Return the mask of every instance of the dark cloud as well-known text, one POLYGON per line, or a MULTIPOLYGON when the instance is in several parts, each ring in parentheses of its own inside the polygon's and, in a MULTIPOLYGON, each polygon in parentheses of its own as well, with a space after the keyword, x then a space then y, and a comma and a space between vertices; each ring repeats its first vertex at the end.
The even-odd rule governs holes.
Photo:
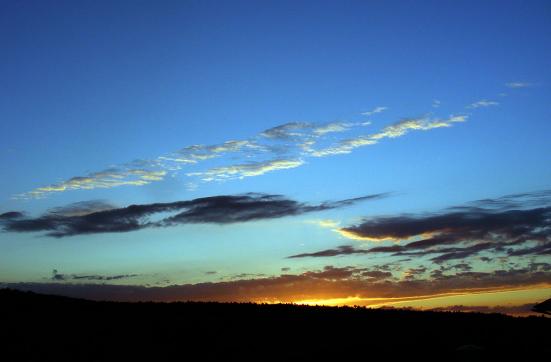
POLYGON ((331 266, 325 266, 322 271, 312 271, 306 272, 301 275, 317 279, 332 280, 341 280, 349 278, 358 273, 364 270, 352 267, 342 267, 342 268, 331 266))
POLYGON ((48 211, 48 214, 55 216, 81 216, 97 212, 114 209, 117 207, 112 204, 102 200, 88 200, 90 201, 85 201, 73 203, 65 206, 53 208, 48 211))
POLYGON ((409 275, 417 275, 425 273, 427 270, 427 268, 422 266, 420 266, 416 268, 410 268, 405 272, 409 275))
POLYGON ((55 281, 61 281, 66 280, 66 276, 63 274, 58 273, 58 271, 57 269, 53 269, 52 271, 52 275, 51 279, 55 281))
POLYGON ((242 195, 218 196, 201 198, 185 201, 139 205, 132 205, 122 208, 111 208, 108 204, 95 202, 91 204, 79 203, 56 209, 36 218, 21 218, 5 217, 1 219, 5 231, 14 232, 33 232, 44 231, 47 236, 60 237, 83 234, 114 232, 128 232, 150 227, 165 227, 179 224, 198 223, 207 223, 226 224, 298 215, 306 213, 333 209, 351 205, 358 202, 386 197, 389 194, 376 194, 355 198, 311 205, 288 199, 280 195, 274 195, 255 193, 250 193, 242 195), (149 221, 151 215, 169 212, 177 213, 158 221, 149 221), (99 211, 93 211, 97 207, 106 208, 99 211))
POLYGON ((330 249, 324 250, 318 252, 310 253, 304 253, 290 256, 287 258, 293 258, 314 257, 330 257, 339 255, 362 254, 367 252, 367 250, 357 249, 352 246, 348 245, 342 245, 334 249, 330 249))
POLYGON ((99 281, 107 281, 123 279, 132 278, 140 275, 138 274, 123 274, 121 275, 110 275, 106 276, 100 275, 73 275, 71 276, 73 280, 80 280, 99 281))
POLYGON ((131 278, 139 276, 139 274, 130 274, 108 275, 100 275, 94 274, 90 275, 68 274, 63 274, 59 273, 57 269, 53 269, 52 274, 51 280, 58 281, 110 281, 131 278))
POLYGON ((12 212, 7 212, 0 214, 0 220, 8 220, 21 218, 25 215, 23 213, 15 211, 10 211, 12 212))
POLYGON ((472 268, 469 264, 465 263, 457 263, 459 264, 452 265, 451 268, 464 271, 468 271, 472 270, 472 268))
POLYGON ((508 255, 511 256, 537 255, 551 255, 551 243, 546 243, 531 247, 520 249, 509 249, 508 251, 508 255))
MULTIPOLYGON (((1 286, 50 294, 56 294, 98 300, 139 301, 170 301, 179 300, 256 302, 271 301, 290 302, 303 300, 352 297, 365 298, 395 298, 389 301, 394 302, 401 298, 425 298, 431 295, 437 296, 443 293, 471 293, 476 290, 481 291, 507 290, 515 288, 550 285, 551 273, 540 266, 535 270, 528 268, 505 269, 486 272, 462 272, 454 274, 432 273, 430 278, 421 278, 396 280, 389 274, 381 273, 371 268, 327 266, 320 270, 314 270, 295 275, 287 274, 276 276, 250 277, 246 275, 243 279, 178 285, 170 285, 162 287, 153 287, 90 283, 6 283, 1 286)), ((383 303, 382 299, 360 301, 354 300, 355 304, 383 303)))
POLYGON ((390 278, 393 276, 391 272, 376 270, 369 270, 361 273, 361 276, 374 279, 379 280, 390 278))
POLYGON ((431 260, 438 263, 467 258, 485 251, 506 253, 510 256, 533 255, 551 255, 551 191, 511 195, 496 199, 488 199, 476 201, 476 207, 470 206, 449 208, 439 213, 369 218, 359 224, 341 229, 344 235, 350 235, 356 239, 377 240, 392 239, 397 241, 414 240, 406 244, 399 244, 380 246, 367 249, 344 245, 336 248, 290 256, 290 258, 313 257, 328 257, 342 255, 381 253, 392 253, 392 256, 422 256, 436 254, 431 260), (524 243, 538 243, 535 247, 519 248, 524 243), (536 205, 545 207, 526 208, 536 205), (506 209, 514 205, 515 209, 506 209))
POLYGON ((480 252, 481 251, 487 250, 495 248, 494 244, 490 242, 486 243, 476 244, 468 247, 460 248, 447 248, 434 251, 436 252, 443 253, 442 255, 432 258, 431 260, 437 263, 440 263, 451 260, 464 259, 480 252))
MULTIPOLYGON (((382 217, 366 220, 361 224, 341 229, 360 238, 373 239, 383 239, 388 238, 402 240, 427 235, 438 235, 438 244, 451 243, 459 240, 494 239, 493 235, 497 235, 508 240, 514 240, 526 238, 540 240, 549 237, 550 230, 537 230, 549 226, 551 215, 551 207, 526 210, 513 210, 499 211, 478 209, 469 211, 455 212, 434 215, 412 216, 382 217)), ((434 241, 425 237, 427 243, 431 246, 434 241)))

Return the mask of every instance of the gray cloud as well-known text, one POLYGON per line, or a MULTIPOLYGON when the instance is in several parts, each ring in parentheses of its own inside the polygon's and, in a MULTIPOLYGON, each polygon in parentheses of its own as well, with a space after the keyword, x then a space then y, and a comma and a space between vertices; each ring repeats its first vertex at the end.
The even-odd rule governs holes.
MULTIPOLYGON (((198 223, 207 223, 226 224, 276 218, 332 209, 351 205, 357 202, 379 199, 388 196, 388 194, 376 194, 355 198, 311 205, 288 199, 280 195, 274 195, 254 193, 249 193, 242 195, 228 195, 208 197, 169 203, 159 203, 140 205, 132 205, 122 208, 115 208, 87 213, 67 214, 67 210, 75 210, 74 205, 67 208, 61 208, 62 212, 49 212, 42 216, 35 218, 4 218, 0 220, 5 231, 12 232, 46 232, 46 236, 61 237, 74 235, 112 232, 126 232, 138 230, 149 227, 165 227, 179 224, 198 223), (152 214, 170 212, 177 213, 154 222, 148 219, 152 214)), ((77 209, 81 210, 81 203, 77 209)))
POLYGON ((74 203, 60 207, 56 207, 49 210, 48 213, 53 216, 81 216, 97 212, 114 209, 117 207, 106 201, 100 200, 91 200, 87 201, 78 202, 74 203))
POLYGON ((437 296, 444 293, 471 293, 475 291, 492 291, 526 287, 537 285, 549 285, 551 273, 542 269, 534 270, 523 268, 478 272, 463 272, 452 274, 440 273, 438 277, 396 280, 387 273, 375 273, 375 269, 349 266, 345 267, 327 266, 320 270, 313 270, 298 274, 284 274, 277 276, 258 276, 244 275, 244 279, 193 284, 172 285, 164 287, 151 287, 105 284, 57 283, 5 283, 1 286, 50 294, 56 294, 98 300, 139 301, 168 301, 181 300, 246 302, 251 301, 261 302, 265 301, 292 302, 303 300, 352 297, 366 300, 354 299, 354 304, 382 304, 384 300, 369 300, 369 298, 395 298, 387 302, 395 302, 402 298, 413 299, 417 298, 424 299, 432 295, 437 296))
POLYGON ((510 256, 537 255, 551 255, 551 206, 542 206, 550 204, 551 190, 531 193, 509 195, 495 199, 478 200, 465 206, 448 208, 442 212, 417 215, 406 215, 369 218, 356 225, 338 229, 342 234, 356 240, 382 241, 387 240, 399 241, 412 240, 407 243, 373 247, 368 249, 344 245, 337 248, 289 256, 289 258, 318 257, 329 257, 343 255, 382 253, 389 253, 393 256, 422 256, 440 254, 432 257, 432 262, 441 263, 458 259, 464 259, 485 251, 502 252, 510 256), (540 206, 535 208, 523 208, 523 202, 527 207, 540 206), (533 244, 526 248, 525 244, 533 244))
POLYGON ((59 273, 57 269, 53 269, 51 280, 58 281, 109 281, 125 279, 131 278, 139 276, 139 274, 130 274, 108 275, 103 275, 93 274, 89 275, 69 274, 65 274, 59 273))
POLYGON ((11 212, 7 212, 0 214, 0 220, 7 220, 16 219, 24 217, 24 215, 22 212, 12 211, 11 212))

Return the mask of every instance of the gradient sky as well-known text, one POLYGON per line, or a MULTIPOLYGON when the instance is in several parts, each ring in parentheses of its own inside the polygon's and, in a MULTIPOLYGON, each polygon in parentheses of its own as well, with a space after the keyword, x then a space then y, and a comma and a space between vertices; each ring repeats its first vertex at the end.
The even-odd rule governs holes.
POLYGON ((551 4, 547 1, 154 1, 3 1, 0 5, 0 228, 0 282, 11 286, 94 298, 176 300, 245 300, 434 307, 513 308, 551 297, 551 4))

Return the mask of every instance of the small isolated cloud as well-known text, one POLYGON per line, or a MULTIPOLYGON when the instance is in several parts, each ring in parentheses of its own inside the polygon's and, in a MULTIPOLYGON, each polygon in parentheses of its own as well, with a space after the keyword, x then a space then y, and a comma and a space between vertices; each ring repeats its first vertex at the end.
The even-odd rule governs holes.
POLYGON ((441 104, 441 101, 436 99, 434 101, 433 99, 432 106, 434 108, 439 108, 441 104))
POLYGON ((534 84, 526 82, 510 82, 505 84, 506 87, 515 89, 518 88, 525 88, 530 87, 534 84))
POLYGON ((381 113, 388 109, 388 107, 380 106, 377 107, 373 109, 373 110, 361 113, 361 115, 368 116, 375 115, 373 114, 381 113))
POLYGON ((339 227, 340 223, 340 221, 328 219, 325 219, 321 220, 315 220, 311 222, 314 223, 319 226, 325 228, 335 228, 339 227))
POLYGON ((495 101, 487 100, 480 100, 469 105, 467 108, 472 109, 482 108, 484 107, 495 106, 499 105, 499 102, 495 101))
POLYGON ((65 274, 59 273, 57 269, 53 269, 52 273, 51 280, 56 281, 76 281, 80 282, 91 281, 111 281, 132 278, 139 276, 139 274, 127 274, 109 275, 87 274, 65 274))
POLYGON ((116 208, 88 213, 53 213, 49 212, 37 218, 0 218, 0 224, 6 232, 46 232, 46 236, 61 237, 76 235, 115 232, 129 232, 151 227, 164 227, 182 224, 201 223, 227 224, 277 218, 333 209, 348 206, 358 202, 379 199, 387 196, 387 194, 376 194, 355 198, 328 202, 312 205, 291 200, 279 195, 250 193, 242 195, 227 195, 201 198, 185 201, 178 201, 170 203, 159 203, 139 205, 132 205, 122 208, 116 208), (158 221, 150 221, 148 217, 161 213, 174 213, 158 221))

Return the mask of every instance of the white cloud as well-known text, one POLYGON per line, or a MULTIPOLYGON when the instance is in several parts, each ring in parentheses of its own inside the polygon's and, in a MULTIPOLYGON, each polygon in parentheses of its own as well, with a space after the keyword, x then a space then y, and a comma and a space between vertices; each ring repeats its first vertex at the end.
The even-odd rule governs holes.
POLYGON ((319 150, 311 150, 310 155, 314 157, 323 157, 349 153, 356 148, 376 144, 380 140, 386 138, 395 138, 403 136, 412 130, 427 130, 444 127, 450 127, 455 123, 467 121, 468 115, 453 115, 446 119, 430 119, 427 117, 406 119, 392 125, 385 127, 379 132, 369 135, 364 135, 354 138, 341 141, 335 146, 319 150))
MULTIPOLYGON (((435 128, 450 127, 453 123, 466 121, 467 116, 451 116, 448 120, 426 117, 409 118, 383 128, 378 132, 365 135, 357 135, 359 129, 372 123, 368 121, 360 122, 349 122, 341 121, 328 123, 290 122, 268 129, 249 139, 241 140, 230 140, 218 144, 206 145, 197 144, 184 147, 177 151, 149 160, 140 160, 83 176, 73 177, 67 180, 41 187, 16 196, 24 198, 40 198, 50 194, 73 190, 87 190, 99 188, 110 188, 127 185, 140 186, 164 180, 167 175, 173 177, 184 168, 196 167, 200 164, 216 158, 220 166, 208 168, 204 171, 187 170, 186 176, 198 178, 187 185, 188 190, 194 190, 200 181, 206 182, 216 180, 241 179, 248 177, 259 176, 271 171, 295 168, 304 164, 303 159, 309 157, 324 157, 350 153, 357 148, 376 144, 385 138, 395 138, 400 137, 414 130, 427 130, 435 128), (340 134, 356 131, 351 135, 345 136, 340 134), (268 155, 272 160, 262 161, 268 155), (333 143, 326 144, 327 140, 333 143)), ((362 115, 371 115, 385 111, 388 107, 377 107, 362 115)), ((497 102, 482 100, 472 105, 478 107, 497 104, 497 102)))
POLYGON ((368 116, 374 115, 375 114, 380 113, 388 109, 388 107, 380 106, 375 108, 371 111, 361 113, 361 115, 368 116))
POLYGON ((203 172, 196 172, 188 173, 187 176, 198 176, 204 181, 208 182, 213 181, 218 181, 232 179, 242 179, 246 177, 258 176, 275 170, 288 169, 298 167, 305 163, 303 160, 289 160, 278 159, 261 162, 258 162, 213 168, 203 172))
POLYGON ((499 102, 495 101, 487 100, 480 100, 469 105, 467 108, 472 109, 480 108, 482 107, 495 106, 499 105, 499 102))
POLYGON ((303 135, 303 133, 297 131, 303 131, 312 128, 312 124, 308 122, 291 122, 289 123, 283 124, 263 131, 260 135, 266 138, 277 139, 287 139, 303 135))
POLYGON ((336 220, 328 219, 323 219, 319 220, 310 220, 306 222, 311 223, 319 226, 323 228, 327 228, 332 229, 338 228, 340 225, 340 221, 336 220))
POLYGON ((313 128, 313 133, 317 136, 321 136, 330 133, 335 133, 348 131, 349 129, 355 125, 355 124, 344 122, 334 122, 324 125, 323 125, 313 128))
POLYGON ((154 170, 132 169, 123 170, 115 169, 110 169, 93 173, 86 176, 77 176, 65 181, 34 189, 34 190, 18 195, 14 198, 20 198, 24 199, 31 198, 41 198, 52 193, 74 190, 89 190, 99 188, 109 188, 126 185, 141 186, 146 185, 154 181, 159 181, 163 180, 167 172, 163 170, 154 170))
POLYGON ((532 85, 531 83, 523 82, 510 82, 505 84, 506 87, 515 89, 516 88, 524 88, 531 87, 532 85))

